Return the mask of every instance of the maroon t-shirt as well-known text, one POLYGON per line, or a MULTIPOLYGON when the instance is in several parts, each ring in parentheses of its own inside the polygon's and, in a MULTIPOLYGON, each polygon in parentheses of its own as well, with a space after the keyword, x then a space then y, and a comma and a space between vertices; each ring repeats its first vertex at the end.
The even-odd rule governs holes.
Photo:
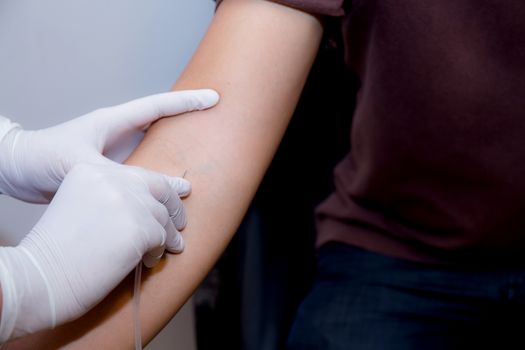
POLYGON ((389 255, 429 263, 496 263, 516 260, 525 262, 525 0, 438 0, 432 1, 410 0, 279 0, 275 2, 320 15, 341 21, 348 67, 358 75, 361 82, 351 133, 351 150, 334 171, 335 192, 317 208, 318 245, 331 241, 344 242, 389 255))

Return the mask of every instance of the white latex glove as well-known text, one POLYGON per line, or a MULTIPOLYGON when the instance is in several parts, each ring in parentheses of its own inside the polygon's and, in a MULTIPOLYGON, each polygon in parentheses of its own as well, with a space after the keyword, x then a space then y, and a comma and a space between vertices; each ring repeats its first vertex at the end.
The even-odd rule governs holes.
POLYGON ((209 108, 218 102, 218 94, 212 90, 193 90, 159 94, 139 99, 117 106, 100 109, 83 116, 50 128, 34 131, 25 131, 5 117, 0 117, 0 192, 25 201, 37 203, 47 203, 53 196, 65 175, 76 163, 107 164, 109 160, 102 155, 110 149, 135 133, 145 130, 152 122, 162 117, 175 115, 185 112, 209 108))
POLYGON ((184 247, 182 237, 178 231, 184 227, 186 220, 185 213, 179 195, 184 196, 190 192, 190 183, 183 179, 170 177, 140 168, 121 165, 92 165, 82 164, 76 166, 69 172, 43 216, 36 225, 17 247, 0 247, 0 280, 3 297, 3 304, 0 325, 0 342, 44 329, 50 328, 81 316, 106 296, 142 259, 144 254, 165 246, 172 251, 181 251, 184 247))

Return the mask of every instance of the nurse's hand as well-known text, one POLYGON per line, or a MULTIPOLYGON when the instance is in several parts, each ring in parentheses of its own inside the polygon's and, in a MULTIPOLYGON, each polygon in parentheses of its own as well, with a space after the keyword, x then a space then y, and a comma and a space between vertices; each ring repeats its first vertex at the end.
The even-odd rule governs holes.
MULTIPOLYGON (((170 251, 179 252, 183 250, 184 243, 179 232, 186 224, 185 212, 179 196, 186 196, 190 190, 189 182, 181 178, 170 177, 136 167, 120 165, 80 165, 75 166, 66 177, 41 219, 17 247, 0 247, 0 281, 3 301, 0 325, 0 342, 44 329, 50 328, 81 316, 100 301, 150 252, 156 254, 165 247, 170 251)), ((154 261, 159 256, 153 256, 149 261, 154 261)))
POLYGON ((166 116, 171 116, 190 111, 209 108, 218 102, 218 94, 212 90, 193 90, 159 94, 139 99, 117 106, 100 109, 83 116, 50 128, 33 131, 22 130, 17 124, 12 123, 6 118, 0 116, 0 192, 25 201, 37 203, 48 203, 51 199, 68 171, 77 163, 106 164, 110 161, 103 154, 146 129, 153 121, 166 116))

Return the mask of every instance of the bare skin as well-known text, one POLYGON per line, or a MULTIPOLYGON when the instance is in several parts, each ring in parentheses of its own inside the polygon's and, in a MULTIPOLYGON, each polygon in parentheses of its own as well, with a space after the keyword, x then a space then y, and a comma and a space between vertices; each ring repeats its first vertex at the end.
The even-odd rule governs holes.
MULTIPOLYGON (((165 119, 152 126, 144 140, 127 162, 171 175, 181 176, 186 170, 186 178, 192 182, 193 192, 185 202, 188 218, 188 225, 183 233, 186 243, 186 250, 181 255, 169 255, 155 268, 144 274, 141 301, 142 334, 144 343, 149 342, 185 303, 222 253, 236 230, 245 213, 286 129, 317 51, 322 33, 322 25, 314 16, 280 5, 263 0, 225 0, 219 9, 204 39, 184 72, 174 87, 175 90, 205 87, 217 89, 221 95, 221 102, 213 109, 165 119)), ((53 349, 57 348, 78 349, 133 349, 133 314, 131 298, 132 280, 128 278, 93 310, 80 319, 51 331, 43 332, 6 344, 5 349, 53 349)))

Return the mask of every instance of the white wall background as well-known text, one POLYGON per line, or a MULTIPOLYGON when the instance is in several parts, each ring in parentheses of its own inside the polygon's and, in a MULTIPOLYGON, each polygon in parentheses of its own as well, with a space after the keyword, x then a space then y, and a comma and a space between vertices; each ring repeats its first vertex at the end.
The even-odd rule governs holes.
MULTIPOLYGON (((27 129, 35 129, 53 125, 83 114, 97 108, 124 102, 130 99, 153 93, 166 91, 177 78, 204 33, 213 13, 214 4, 212 0, 76 0, 1 0, 0 5, 0 113, 20 123, 27 129)), ((28 205, 0 195, 0 243, 14 245, 28 232, 45 210, 44 206, 28 205)), ((172 328, 160 336, 148 349, 194 349, 192 308, 186 307, 167 328, 172 328)))

